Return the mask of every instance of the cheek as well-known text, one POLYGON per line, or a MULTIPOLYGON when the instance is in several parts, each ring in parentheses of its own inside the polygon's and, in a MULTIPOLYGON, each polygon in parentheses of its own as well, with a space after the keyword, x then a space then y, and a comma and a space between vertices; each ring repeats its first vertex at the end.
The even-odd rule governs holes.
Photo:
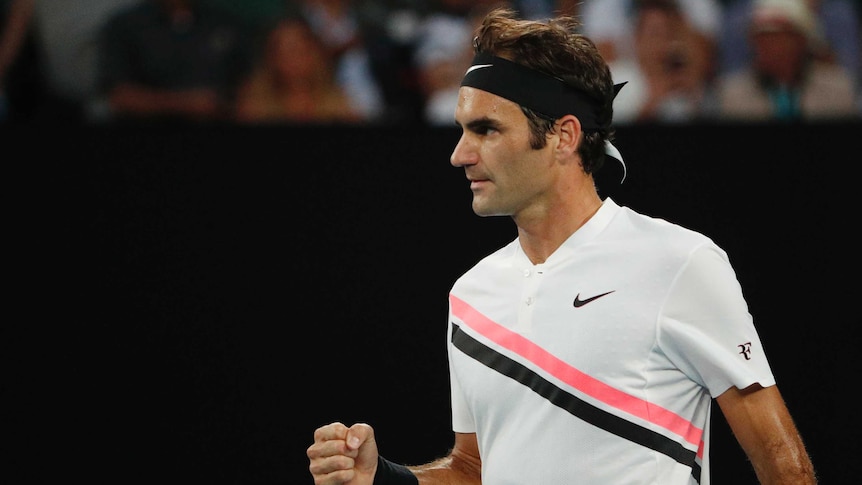
POLYGON ((488 166, 501 175, 506 174, 510 174, 523 173, 526 160, 529 156, 529 146, 524 143, 509 137, 502 136, 485 144, 484 148, 483 158, 488 166))
POLYGON ((543 178, 550 173, 549 163, 542 150, 534 150, 528 147, 524 149, 523 145, 518 147, 509 147, 497 161, 497 169, 504 184, 511 190, 519 192, 532 192, 544 185, 543 178))

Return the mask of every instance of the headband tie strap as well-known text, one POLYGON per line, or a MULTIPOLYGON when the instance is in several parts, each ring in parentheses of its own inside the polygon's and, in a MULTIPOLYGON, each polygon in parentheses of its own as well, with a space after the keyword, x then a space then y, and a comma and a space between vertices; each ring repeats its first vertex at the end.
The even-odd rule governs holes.
MULTIPOLYGON (((597 121, 598 101, 557 78, 500 57, 485 52, 476 54, 462 81, 460 86, 470 86, 500 96, 554 120, 571 113, 578 118, 584 131, 596 131, 609 128, 608 124, 600 125, 597 121)), ((607 140, 605 149, 606 155, 615 159, 622 165, 623 173, 621 183, 625 179, 626 167, 620 152, 607 140)), ((614 97, 618 93, 625 83, 614 84, 614 97)))

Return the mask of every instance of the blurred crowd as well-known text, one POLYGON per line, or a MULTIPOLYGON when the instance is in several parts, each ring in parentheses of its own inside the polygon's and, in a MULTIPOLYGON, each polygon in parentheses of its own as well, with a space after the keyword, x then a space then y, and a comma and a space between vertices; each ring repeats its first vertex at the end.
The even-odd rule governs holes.
POLYGON ((615 82, 628 82, 615 101, 615 124, 695 122, 705 120, 756 121, 862 120, 862 0, 177 0, 0 0, 0 123, 88 123, 153 120, 224 121, 249 124, 302 123, 418 124, 451 126, 460 80, 471 60, 473 31, 486 10, 508 5, 525 18, 542 19, 562 12, 580 17, 582 32, 592 38, 610 66, 615 82))

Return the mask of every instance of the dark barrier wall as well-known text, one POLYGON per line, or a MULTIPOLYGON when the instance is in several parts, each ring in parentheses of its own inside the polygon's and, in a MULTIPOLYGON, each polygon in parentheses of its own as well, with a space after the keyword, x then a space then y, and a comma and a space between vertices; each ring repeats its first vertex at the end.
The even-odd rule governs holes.
MULTIPOLYGON (((47 473, 92 484, 311 484, 305 452, 316 426, 334 420, 375 424, 382 453, 395 460, 416 463, 445 454, 450 442, 445 340, 447 292, 454 279, 478 259, 515 236, 509 219, 480 219, 470 211, 470 193, 463 172, 447 164, 459 133, 453 129, 125 126, 70 129, 39 127, 1 129, 9 265, 12 269, 2 341, 4 422, 3 428, 4 484, 43 483, 47 473)), ((629 162, 628 180, 611 195, 620 203, 710 234, 726 250, 735 266, 789 407, 796 417, 825 484, 851 484, 860 474, 855 378, 859 375, 859 223, 858 148, 862 125, 633 127, 619 129, 617 145, 629 162)), ((754 476, 722 419, 715 419, 713 484, 755 484, 754 476)))

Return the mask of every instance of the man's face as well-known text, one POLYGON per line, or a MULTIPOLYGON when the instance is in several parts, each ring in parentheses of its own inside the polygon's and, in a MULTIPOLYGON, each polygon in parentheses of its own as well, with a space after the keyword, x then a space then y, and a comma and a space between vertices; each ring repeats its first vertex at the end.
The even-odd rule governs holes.
POLYGON ((752 43, 755 65, 759 72, 781 81, 788 81, 796 79, 799 73, 804 67, 807 51, 807 39, 803 34, 790 28, 776 29, 767 31, 752 33, 752 43))
POLYGON ((532 207, 544 204, 546 194, 555 174, 552 152, 554 144, 549 142, 545 147, 537 150, 530 147, 530 132, 527 118, 517 104, 506 99, 472 87, 461 87, 454 120, 464 131, 449 160, 453 166, 464 168, 473 196, 472 208, 479 216, 506 215, 514 216, 532 207))

